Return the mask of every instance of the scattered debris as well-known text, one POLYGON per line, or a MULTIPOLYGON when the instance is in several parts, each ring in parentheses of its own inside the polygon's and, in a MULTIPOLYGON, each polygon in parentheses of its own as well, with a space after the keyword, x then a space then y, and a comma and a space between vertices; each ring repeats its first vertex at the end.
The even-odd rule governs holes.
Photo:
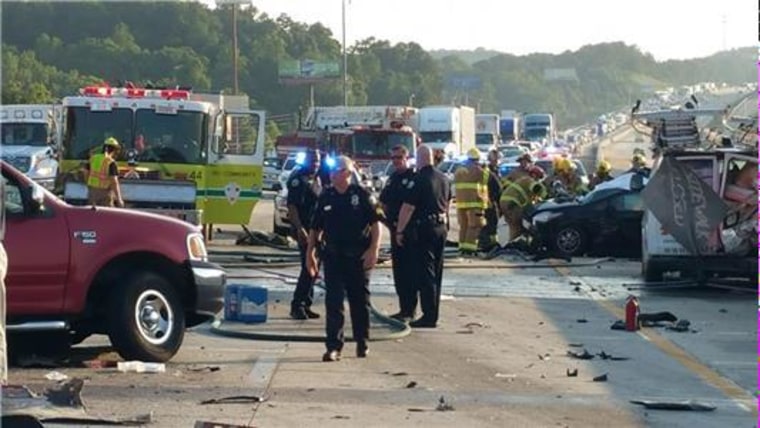
POLYGON ((309 388, 305 391, 308 392, 312 392, 316 390, 316 388, 309 388))
POLYGON ((193 428, 245 428, 250 425, 245 425, 229 424, 214 422, 200 421, 196 421, 193 428))
POLYGON ((587 319, 581 318, 582 319, 577 319, 576 322, 579 323, 587 323, 588 321, 587 319))
POLYGON ((488 325, 485 324, 481 322, 471 322, 464 325, 465 328, 479 327, 484 328, 488 328, 488 325))
POLYGON ((88 360, 81 363, 86 367, 93 369, 112 368, 117 367, 117 362, 110 360, 101 360, 98 359, 94 360, 88 360))
POLYGON ((453 411, 454 407, 449 403, 445 400, 444 396, 439 397, 439 402, 436 408, 437 411, 453 411))
POLYGON ((220 370, 220 366, 205 366, 201 367, 192 367, 187 369, 188 371, 195 372, 205 372, 203 371, 215 372, 220 370))
POLYGON ((528 369, 533 367, 534 365, 534 363, 532 363, 528 364, 526 367, 525 365, 525 369, 528 369))
POLYGON ((117 362, 117 370, 120 372, 153 373, 163 373, 167 370, 164 363, 147 362, 139 361, 127 361, 123 362, 117 362))
POLYGON ((495 377, 498 378, 515 379, 517 375, 515 374, 511 374, 497 373, 496 372, 495 377))
POLYGON ((544 322, 543 321, 539 321, 538 324, 539 325, 544 325, 544 322))
POLYGON ((570 347, 575 347, 579 348, 584 346, 584 344, 582 343, 571 343, 567 345, 570 347))
POLYGON ((643 400, 631 400, 630 403, 642 405, 646 408, 650 409, 673 410, 704 411, 713 411, 717 407, 709 403, 702 403, 694 400, 682 401, 665 401, 643 400))
POLYGON ((722 313, 726 313, 729 311, 727 310, 728 309, 723 308, 719 309, 719 312, 722 313))
POLYGON ((688 332, 690 328, 690 321, 689 321, 685 319, 680 319, 674 326, 670 326, 666 327, 669 331, 670 330, 678 332, 688 332))
POLYGON ((606 353, 602 350, 601 352, 596 354, 598 356, 603 360, 619 361, 623 361, 628 360, 631 358, 625 357, 616 357, 606 353))
POLYGON ((416 408, 408 408, 407 411, 412 412, 423 412, 427 411, 426 409, 416 408))
POLYGON ((415 388, 418 385, 417 382, 414 381, 410 381, 406 386, 407 389, 415 388))
POLYGON ((215 399, 211 399, 202 401, 199 403, 203 405, 210 404, 240 404, 261 403, 267 400, 267 397, 242 395, 240 396, 231 396, 215 399))
POLYGON ((594 358, 594 355, 588 352, 588 350, 584 348, 583 353, 579 353, 571 351, 567 351, 567 355, 573 358, 578 359, 585 360, 589 360, 594 358))
POLYGON ((610 329, 615 330, 626 330, 626 326, 624 321, 622 320, 617 320, 611 325, 610 329))
POLYGON ((45 374, 45 378, 49 380, 57 381, 61 381, 66 380, 69 378, 66 374, 56 371, 52 371, 45 374))
POLYGON ((551 359, 551 357, 549 353, 546 353, 542 355, 540 354, 538 354, 538 358, 543 361, 547 361, 551 359))
POLYGON ((340 415, 336 415, 331 418, 333 419, 350 419, 350 416, 340 415))
POLYGON ((574 289, 575 292, 580 292, 581 290, 580 286, 575 286, 574 289))
POLYGON ((574 285, 577 286, 582 285, 582 282, 580 281, 575 280, 571 280, 570 283, 570 285, 574 285))
POLYGON ((474 334, 474 331, 472 330, 459 330, 455 332, 458 334, 474 334))
POLYGON ((578 373, 578 369, 572 369, 574 370, 568 369, 566 371, 566 376, 569 377, 577 377, 578 373))
POLYGON ((396 372, 391 374, 393 375, 391 376, 406 376, 409 374, 406 372, 396 372))
POLYGON ((594 377, 593 380, 595 382, 606 382, 608 379, 608 374, 606 373, 599 376, 594 377))
POLYGON ((639 316, 639 320, 642 322, 661 322, 665 321, 670 322, 675 322, 679 319, 675 315, 669 312, 659 312, 655 313, 641 313, 639 316))
POLYGON ((541 374, 540 377, 542 379, 546 379, 546 375, 545 374, 541 374))

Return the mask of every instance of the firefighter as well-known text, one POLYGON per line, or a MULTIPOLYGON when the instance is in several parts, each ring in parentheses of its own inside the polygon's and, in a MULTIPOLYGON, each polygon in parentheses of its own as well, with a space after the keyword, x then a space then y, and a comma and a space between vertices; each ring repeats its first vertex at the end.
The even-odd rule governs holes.
POLYGON ((326 316, 326 350, 322 361, 329 362, 340 360, 344 342, 344 299, 348 299, 352 326, 353 338, 356 343, 356 357, 366 358, 369 350, 367 342, 370 334, 370 294, 369 283, 371 271, 376 265, 381 234, 378 211, 374 197, 362 186, 350 182, 355 169, 353 161, 345 156, 339 156, 331 173, 332 185, 319 195, 309 233, 306 263, 310 276, 316 277, 320 266, 316 256, 316 249, 319 244, 323 245, 324 270, 326 294, 325 298, 326 316))
POLYGON ((582 195, 588 192, 587 188, 581 181, 576 172, 576 164, 566 157, 556 158, 554 164, 554 173, 548 180, 551 197, 573 197, 582 195))
MULTIPOLYGON (((528 175, 529 168, 533 165, 533 161, 531 156, 528 152, 518 158, 519 167, 514 169, 509 173, 505 179, 509 181, 515 181, 520 177, 528 175)), ((502 183, 501 188, 504 188, 504 183, 502 183)))
POLYGON ((86 168, 88 171, 87 177, 88 195, 88 202, 93 205, 113 207, 115 205, 119 207, 124 207, 118 176, 118 167, 116 160, 120 146, 119 142, 114 137, 107 137, 104 142, 101 153, 92 154, 86 168))
POLYGON ((595 188, 598 184, 608 181, 610 181, 615 178, 611 174, 611 164, 605 160, 602 160, 598 165, 596 171, 593 175, 590 181, 590 187, 591 189, 595 188))
POLYGON ((531 166, 526 169, 524 174, 519 175, 516 180, 504 180, 499 202, 501 212, 509 228, 509 241, 511 242, 523 234, 522 218, 525 208, 546 196, 545 188, 541 182, 544 176, 543 170, 539 167, 531 166))
POLYGON ((498 164, 502 154, 496 149, 490 149, 488 155, 488 162, 487 169, 489 174, 488 181, 488 192, 489 200, 487 209, 485 211, 485 218, 486 224, 483 228, 479 237, 479 246, 482 251, 488 252, 498 245, 498 237, 497 232, 499 217, 499 201, 501 189, 498 164))
POLYGON ((631 169, 628 170, 627 173, 633 172, 642 174, 648 177, 651 173, 651 169, 647 165, 645 157, 640 153, 635 153, 631 160, 631 169))
POLYGON ((478 238, 485 223, 484 211, 488 205, 488 171, 479 165, 480 151, 476 148, 471 148, 467 153, 467 161, 455 171, 454 182, 459 229, 459 249, 460 255, 467 256, 477 254, 478 246, 478 238))

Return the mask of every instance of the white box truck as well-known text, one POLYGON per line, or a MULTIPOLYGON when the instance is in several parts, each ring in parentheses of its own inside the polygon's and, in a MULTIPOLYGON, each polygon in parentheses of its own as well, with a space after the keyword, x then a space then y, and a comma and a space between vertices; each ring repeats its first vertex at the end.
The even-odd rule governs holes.
POLYGON ((460 106, 429 106, 419 109, 419 132, 422 142, 429 146, 434 150, 443 152, 446 158, 452 159, 464 153, 471 148, 475 147, 475 111, 472 107, 460 106))
POLYGON ((476 117, 476 146, 481 152, 486 153, 492 148, 496 147, 500 141, 499 129, 500 117, 496 114, 478 114, 476 117))

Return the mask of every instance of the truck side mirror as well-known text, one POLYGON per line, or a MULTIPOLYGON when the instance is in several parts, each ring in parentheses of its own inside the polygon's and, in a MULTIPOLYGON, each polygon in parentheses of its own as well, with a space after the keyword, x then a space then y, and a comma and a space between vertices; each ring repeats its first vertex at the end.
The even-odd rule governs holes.
POLYGON ((30 208, 33 214, 35 214, 44 211, 44 192, 41 186, 36 183, 32 184, 30 194, 31 192, 30 208))

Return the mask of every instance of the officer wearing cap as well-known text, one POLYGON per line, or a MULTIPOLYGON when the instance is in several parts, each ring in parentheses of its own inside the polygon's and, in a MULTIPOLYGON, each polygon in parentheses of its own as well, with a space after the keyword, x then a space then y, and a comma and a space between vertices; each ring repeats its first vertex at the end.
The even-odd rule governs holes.
POLYGON ((416 165, 418 169, 413 179, 409 182, 400 212, 395 239, 400 247, 407 245, 412 256, 413 276, 419 295, 422 316, 408 325, 415 328, 435 328, 438 322, 443 268, 443 256, 448 228, 448 214, 451 196, 450 182, 443 173, 433 166, 433 153, 429 146, 423 144, 418 147, 416 165))
MULTIPOLYGON (((379 198, 385 217, 386 225, 393 237, 395 233, 398 221, 398 216, 408 184, 414 175, 414 171, 407 165, 408 150, 404 145, 397 145, 391 151, 391 158, 394 170, 382 191, 379 198)), ((413 321, 418 300, 414 280, 410 274, 412 272, 411 257, 406 248, 398 246, 395 240, 391 239, 391 252, 394 283, 399 301, 399 311, 390 317, 403 322, 413 321)))
POLYGON ((369 192, 359 185, 350 183, 355 166, 349 157, 339 156, 331 173, 332 185, 319 196, 308 240, 307 267, 313 277, 318 273, 318 263, 315 250, 319 244, 322 248, 326 293, 326 350, 322 360, 328 362, 340 360, 344 342, 344 298, 348 297, 352 326, 353 338, 356 343, 356 356, 363 359, 368 355, 370 294, 369 287, 370 272, 377 262, 381 234, 376 202, 369 192))
POLYGON ((116 160, 120 145, 115 138, 109 137, 104 140, 102 152, 92 155, 86 167, 88 171, 87 178, 88 196, 88 200, 91 205, 106 206, 112 207, 115 205, 120 207, 124 207, 118 176, 118 167, 116 160))
POLYGON ((288 217, 291 224, 291 232, 298 243, 301 262, 301 269, 291 303, 290 317, 294 319, 302 320, 319 318, 319 314, 311 310, 313 299, 316 276, 311 274, 306 265, 306 252, 310 225, 318 197, 322 189, 321 182, 317 174, 320 163, 320 156, 318 151, 310 150, 305 153, 305 157, 301 166, 293 171, 288 179, 287 186, 287 197, 288 217))

